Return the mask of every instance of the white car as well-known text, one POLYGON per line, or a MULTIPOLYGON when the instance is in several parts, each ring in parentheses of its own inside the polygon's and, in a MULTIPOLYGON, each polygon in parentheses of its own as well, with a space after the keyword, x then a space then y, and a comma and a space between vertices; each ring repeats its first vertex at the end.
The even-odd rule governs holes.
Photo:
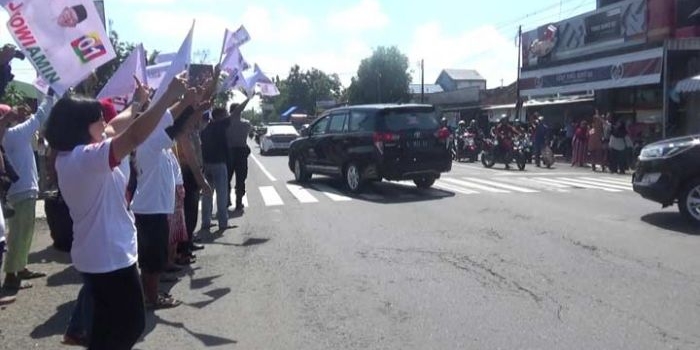
POLYGON ((291 125, 269 125, 267 128, 267 132, 260 138, 260 155, 266 155, 273 151, 288 151, 291 142, 300 136, 297 130, 291 125))

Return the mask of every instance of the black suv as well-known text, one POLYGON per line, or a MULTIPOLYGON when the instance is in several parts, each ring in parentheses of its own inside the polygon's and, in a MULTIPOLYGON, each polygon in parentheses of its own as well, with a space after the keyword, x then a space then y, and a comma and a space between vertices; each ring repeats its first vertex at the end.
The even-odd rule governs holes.
POLYGON ((434 107, 427 105, 364 105, 338 108, 326 112, 302 132, 302 137, 291 143, 289 154, 289 167, 298 182, 308 181, 313 174, 319 174, 342 177, 348 190, 358 193, 367 181, 395 180, 412 180, 420 188, 430 188, 440 174, 451 170, 452 162, 447 146, 450 131, 441 127, 434 107))
POLYGON ((677 202, 681 213, 690 220, 700 224, 700 135, 683 137, 666 140, 649 145, 643 148, 640 155, 637 170, 634 175, 633 182, 634 190, 645 198, 659 203, 666 207, 670 206, 677 202))

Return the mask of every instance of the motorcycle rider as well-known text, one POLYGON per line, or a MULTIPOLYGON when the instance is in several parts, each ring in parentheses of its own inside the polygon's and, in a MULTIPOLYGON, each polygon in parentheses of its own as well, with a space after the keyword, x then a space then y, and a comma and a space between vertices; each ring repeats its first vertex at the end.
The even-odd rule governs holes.
POLYGON ((470 125, 466 128, 467 132, 472 134, 475 135, 475 140, 479 140, 483 137, 483 133, 481 129, 480 129, 476 120, 472 119, 469 124, 470 125))
MULTIPOLYGON (((498 146, 502 154, 509 154, 511 150, 512 142, 515 136, 520 135, 520 132, 516 128, 511 125, 509 120, 507 116, 504 116, 494 128, 493 132, 498 142, 498 146)), ((509 164, 506 164, 506 169, 510 169, 509 164)))

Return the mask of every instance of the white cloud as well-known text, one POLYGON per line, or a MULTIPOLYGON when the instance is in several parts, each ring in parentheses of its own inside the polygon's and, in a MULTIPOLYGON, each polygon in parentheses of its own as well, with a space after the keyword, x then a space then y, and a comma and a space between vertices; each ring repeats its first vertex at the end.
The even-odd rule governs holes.
POLYGON ((327 25, 345 31, 356 33, 360 31, 376 29, 381 29, 385 27, 389 24, 389 17, 383 11, 378 0, 361 0, 360 2, 344 10, 342 10, 329 16, 327 25))
MULTIPOLYGON (((501 78, 505 85, 512 83, 517 78, 517 49, 513 38, 506 37, 492 26, 484 26, 458 34, 445 33, 438 22, 430 22, 418 27, 415 32, 413 43, 409 50, 409 62, 413 65, 421 59, 425 59, 425 69, 426 83, 433 83, 441 70, 446 68, 469 69, 476 69, 487 81, 489 88, 501 86, 501 78)), ((419 70, 415 67, 414 81, 420 81, 419 70)))

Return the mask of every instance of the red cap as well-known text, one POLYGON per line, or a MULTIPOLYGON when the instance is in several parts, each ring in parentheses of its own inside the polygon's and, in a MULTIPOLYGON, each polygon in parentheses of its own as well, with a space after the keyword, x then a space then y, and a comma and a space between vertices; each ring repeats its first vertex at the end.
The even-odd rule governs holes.
POLYGON ((99 101, 102 107, 103 116, 104 122, 108 123, 117 116, 117 112, 111 100, 112 99, 103 99, 99 101))

